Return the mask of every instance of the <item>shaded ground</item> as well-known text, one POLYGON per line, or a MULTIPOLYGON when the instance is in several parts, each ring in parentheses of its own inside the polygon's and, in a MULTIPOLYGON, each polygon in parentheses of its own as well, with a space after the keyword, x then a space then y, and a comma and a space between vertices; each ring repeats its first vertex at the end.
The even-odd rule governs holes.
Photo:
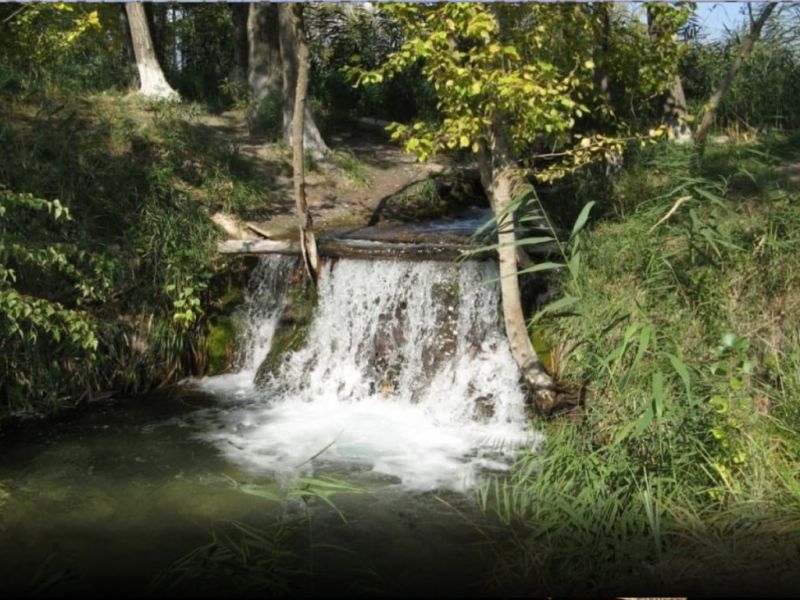
MULTIPOLYGON (((454 212, 454 204, 441 196, 452 191, 453 182, 442 182, 451 165, 443 161, 420 163, 397 146, 359 132, 348 136, 339 135, 328 141, 333 152, 349 152, 357 158, 360 183, 352 181, 344 169, 337 167, 329 168, 311 164, 306 174, 308 202, 318 230, 324 232, 336 229, 355 229, 369 225, 381 225, 435 217, 454 212)), ((291 151, 280 144, 270 143, 265 137, 250 134, 239 111, 220 115, 203 116, 198 119, 208 134, 232 145, 240 155, 252 163, 263 173, 264 184, 270 188, 269 217, 250 221, 271 238, 293 237, 296 225, 292 184, 291 151)), ((462 193, 475 195, 468 183, 462 193)))

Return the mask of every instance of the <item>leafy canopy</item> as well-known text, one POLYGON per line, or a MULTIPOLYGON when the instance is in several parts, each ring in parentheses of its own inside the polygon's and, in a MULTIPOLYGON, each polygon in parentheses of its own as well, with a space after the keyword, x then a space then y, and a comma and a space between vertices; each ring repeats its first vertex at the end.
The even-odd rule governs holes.
MULTIPOLYGON (((659 19, 658 35, 650 35, 646 24, 624 12, 612 19, 596 6, 536 4, 493 5, 469 3, 447 3, 438 5, 388 4, 382 8, 401 24, 406 40, 381 67, 370 70, 348 68, 357 85, 378 83, 418 63, 438 94, 440 117, 439 121, 418 121, 410 125, 392 124, 393 137, 403 141, 406 149, 424 160, 441 150, 467 149, 477 153, 490 137, 493 128, 501 127, 518 159, 538 155, 557 155, 563 159, 538 173, 539 179, 555 178, 601 154, 620 148, 630 127, 597 86, 599 61, 608 76, 614 75, 626 101, 654 98, 670 82, 676 63, 677 39, 674 33, 689 13, 684 7, 654 5, 651 10, 659 19), (626 45, 614 43, 623 31, 626 45), (637 64, 635 77, 628 72, 637 64), (581 128, 587 136, 575 133, 581 128), (649 52, 640 51, 647 44, 649 52)), ((662 127, 649 131, 651 138, 663 133, 662 127)))

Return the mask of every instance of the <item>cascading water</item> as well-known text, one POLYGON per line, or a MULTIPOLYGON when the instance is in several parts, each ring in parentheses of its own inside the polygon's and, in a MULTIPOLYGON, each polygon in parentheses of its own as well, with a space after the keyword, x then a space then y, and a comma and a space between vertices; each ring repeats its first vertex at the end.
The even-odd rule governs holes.
POLYGON ((462 263, 343 260, 326 264, 319 282, 318 303, 304 347, 287 355, 274 377, 261 390, 251 387, 254 373, 266 353, 284 304, 285 282, 292 265, 288 258, 264 258, 252 277, 245 318, 247 332, 241 350, 238 374, 204 380, 203 386, 218 391, 230 386, 235 376, 239 393, 249 399, 243 406, 229 406, 218 426, 206 434, 228 457, 256 471, 287 473, 313 465, 347 465, 394 478, 409 488, 423 490, 439 488, 466 489, 482 469, 504 469, 514 449, 537 444, 540 437, 527 429, 519 377, 499 320, 497 282, 497 268, 493 263, 469 262, 462 263))
POLYGON ((255 375, 259 366, 269 352, 279 319, 285 304, 289 278, 298 264, 299 258, 288 256, 271 256, 261 258, 250 277, 237 338, 236 370, 232 373, 203 379, 200 386, 207 390, 221 394, 230 394, 241 397, 252 391, 255 375))

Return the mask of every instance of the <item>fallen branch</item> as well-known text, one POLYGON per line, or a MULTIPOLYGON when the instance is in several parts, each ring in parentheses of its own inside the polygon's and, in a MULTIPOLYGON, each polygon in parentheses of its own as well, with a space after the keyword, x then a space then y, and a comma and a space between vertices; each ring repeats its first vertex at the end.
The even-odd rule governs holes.
POLYGON ((687 195, 679 198, 665 215, 656 223, 652 226, 648 232, 648 234, 652 233, 658 226, 668 220, 678 209, 683 204, 689 200, 693 197, 687 195))
POLYGON ((244 226, 266 239, 270 239, 274 236, 267 231, 247 221, 244 226))

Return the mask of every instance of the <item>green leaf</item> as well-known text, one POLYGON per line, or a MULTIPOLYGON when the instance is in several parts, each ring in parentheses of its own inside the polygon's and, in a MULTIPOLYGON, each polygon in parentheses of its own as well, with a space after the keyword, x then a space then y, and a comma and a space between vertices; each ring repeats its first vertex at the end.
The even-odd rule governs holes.
POLYGON ((570 239, 574 238, 583 228, 588 220, 589 214, 591 210, 596 203, 595 201, 590 201, 584 206, 574 224, 570 237, 570 239))
POLYGON ((581 255, 579 251, 575 251, 570 259, 568 263, 568 268, 574 279, 578 277, 580 273, 580 263, 581 255))
POLYGON ((540 318, 549 313, 560 311, 573 305, 581 299, 579 297, 571 296, 566 296, 548 304, 536 313, 531 320, 531 324, 537 322, 540 318))
POLYGON ((632 367, 634 367, 639 364, 648 348, 653 329, 652 325, 648 324, 642 328, 640 333, 637 352, 632 367))
POLYGON ((561 268, 563 268, 565 265, 561 263, 547 262, 543 262, 526 268, 517 272, 519 274, 532 273, 539 272, 561 268))
POLYGON ((246 494, 261 498, 270 501, 280 503, 283 501, 281 497, 274 493, 260 487, 252 485, 241 485, 238 489, 246 494))
POLYGON ((664 374, 660 371, 653 373, 652 384, 655 413, 657 419, 661 419, 663 412, 665 395, 664 390, 664 374))
POLYGON ((515 242, 519 245, 525 246, 536 245, 540 245, 555 241, 555 238, 551 236, 540 236, 542 237, 537 237, 521 238, 515 242))
POLYGON ((674 354, 666 353, 674 369, 683 381, 687 396, 690 405, 695 405, 691 390, 691 382, 688 369, 684 362, 674 354))

